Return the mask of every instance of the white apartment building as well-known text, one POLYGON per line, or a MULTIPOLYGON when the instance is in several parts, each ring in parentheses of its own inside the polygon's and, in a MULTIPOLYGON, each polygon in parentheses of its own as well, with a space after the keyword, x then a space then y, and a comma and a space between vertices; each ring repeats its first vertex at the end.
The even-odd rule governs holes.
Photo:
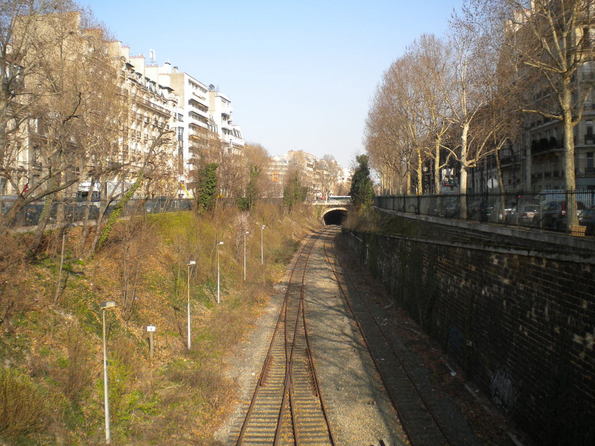
POLYGON ((189 173, 192 168, 193 151, 198 150, 207 143, 209 130, 213 130, 209 126, 208 103, 208 89, 203 83, 184 72, 180 72, 177 67, 173 67, 169 62, 159 65, 146 63, 144 56, 131 57, 131 64, 152 81, 165 86, 171 90, 178 100, 178 105, 175 112, 175 122, 172 128, 175 132, 178 145, 178 179, 181 185, 181 193, 186 196, 190 196, 188 185, 190 180, 189 173))
POLYGON ((283 195, 283 189, 287 172, 289 168, 289 163, 288 159, 286 155, 280 156, 271 156, 269 164, 267 167, 267 174, 271 181, 273 188, 270 195, 274 198, 281 198, 283 195))
POLYGON ((240 127, 234 124, 232 120, 232 116, 233 110, 230 99, 222 93, 217 90, 213 85, 209 85, 209 114, 215 129, 226 150, 230 153, 238 153, 245 144, 240 127))
MULTIPOLYGON (((149 153, 151 146, 160 135, 170 130, 174 130, 179 125, 180 113, 179 99, 172 88, 148 76, 145 67, 143 56, 135 56, 131 57, 129 48, 118 41, 110 42, 110 51, 113 57, 118 58, 121 65, 122 75, 122 90, 126 97, 128 112, 128 127, 121 141, 123 159, 135 165, 140 165, 145 156, 149 153)), ((168 161, 172 172, 182 173, 181 164, 182 160, 180 147, 177 143, 172 143, 165 149, 170 151, 168 161)))
POLYGON ((320 198, 335 193, 340 190, 345 189, 345 184, 349 184, 351 180, 351 172, 341 168, 339 173, 331 172, 327 165, 314 155, 300 150, 290 150, 287 154, 279 156, 272 156, 268 166, 266 172, 273 185, 272 197, 283 197, 283 189, 288 171, 294 166, 300 172, 302 185, 308 187, 308 195, 310 199, 320 198))
MULTIPOLYGON (((121 164, 130 173, 126 179, 106 179, 100 184, 84 178, 80 182, 65 190, 66 194, 86 194, 99 191, 110 193, 115 190, 115 184, 119 183, 123 189, 134 181, 135 171, 143 164, 151 146, 158 136, 173 127, 177 115, 178 99, 172 88, 163 85, 147 77, 142 66, 138 69, 132 62, 136 58, 131 58, 129 48, 118 41, 105 41, 101 30, 82 28, 79 13, 66 13, 68 14, 49 15, 38 23, 39 28, 37 32, 44 33, 46 28, 51 30, 57 21, 67 27, 70 44, 63 47, 75 57, 79 52, 86 51, 87 42, 92 38, 107 44, 107 53, 115 67, 120 97, 123 102, 113 105, 125 107, 118 119, 121 130, 114 132, 113 146, 118 150, 105 154, 106 160, 110 157, 108 162, 121 164)), ((40 149, 38 143, 46 137, 46 126, 41 118, 31 119, 27 126, 23 126, 21 149, 16 162, 24 173, 19 190, 35 186, 39 177, 47 167, 38 155, 40 149)), ((166 156, 160 159, 167 159, 167 167, 174 171, 176 161, 176 148, 171 144, 167 143, 159 148, 166 156)), ((0 182, 0 194, 14 194, 19 191, 5 187, 4 182, 0 182)), ((90 168, 94 166, 78 166, 79 169, 90 168)), ((76 145, 77 141, 71 140, 72 145, 76 145)))
POLYGON ((179 178, 184 194, 189 196, 190 172, 193 168, 193 159, 202 149, 206 149, 213 138, 219 138, 229 153, 236 152, 245 145, 239 126, 234 125, 231 118, 232 114, 231 100, 211 86, 206 85, 194 77, 182 71, 168 62, 161 65, 145 63, 145 56, 139 56, 131 59, 131 63, 148 77, 158 83, 171 88, 178 99, 178 105, 176 128, 177 137, 180 147, 180 167, 179 178))

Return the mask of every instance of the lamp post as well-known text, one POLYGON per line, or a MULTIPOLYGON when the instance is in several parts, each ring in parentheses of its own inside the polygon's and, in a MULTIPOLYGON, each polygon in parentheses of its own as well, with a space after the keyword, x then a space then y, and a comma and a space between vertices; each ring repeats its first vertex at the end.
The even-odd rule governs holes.
POLYGON ((216 256, 217 254, 217 302, 219 305, 220 301, 220 272, 219 251, 219 246, 224 244, 224 242, 223 241, 219 241, 216 246, 217 250, 216 256))
POLYGON ((112 301, 109 301, 99 304, 102 311, 102 321, 103 355, 104 395, 104 406, 105 428, 105 440, 106 444, 110 444, 111 442, 110 423, 109 402, 108 380, 107 365, 107 355, 106 332, 106 310, 116 307, 116 303, 112 301))
POLYGON ((154 351, 154 343, 153 334, 156 330, 156 327, 153 325, 149 325, 145 327, 149 335, 150 356, 151 361, 153 359, 154 351))
POLYGON ((243 280, 246 281, 247 270, 247 266, 246 245, 246 238, 249 233, 249 231, 245 231, 244 233, 243 242, 243 280))
POLYGON ((261 265, 264 265, 264 249, 263 236, 263 232, 266 227, 267 226, 263 224, 260 228, 261 230, 261 241, 260 245, 261 257, 261 265))
POLYGON ((187 265, 187 349, 190 350, 191 348, 191 318, 190 297, 190 270, 191 266, 197 265, 195 260, 190 260, 187 265))

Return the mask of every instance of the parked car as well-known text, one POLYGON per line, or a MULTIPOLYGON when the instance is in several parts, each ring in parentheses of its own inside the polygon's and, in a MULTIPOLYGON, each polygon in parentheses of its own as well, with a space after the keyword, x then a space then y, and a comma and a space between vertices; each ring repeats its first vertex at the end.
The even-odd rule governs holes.
POLYGON ((488 201, 486 197, 480 198, 474 198, 468 202, 467 215, 468 219, 481 221, 484 222, 490 220, 495 211, 494 205, 488 201))
POLYGON ((442 196, 437 198, 437 202, 431 211, 431 215, 448 218, 457 218, 459 215, 459 196, 450 196, 442 196))
POLYGON ((587 227, 586 228, 585 235, 595 235, 595 206, 590 208, 583 211, 581 216, 579 219, 579 224, 587 227))
POLYGON ((532 225, 536 218, 538 214, 539 204, 526 204, 521 206, 518 212, 518 224, 526 226, 532 225))
MULTIPOLYGON (((566 201, 552 201, 547 203, 543 206, 541 218, 541 224, 543 228, 552 229, 562 231, 566 229, 566 223, 567 205, 566 201)), ((577 211, 577 217, 580 219, 585 208, 584 202, 576 201, 577 211)))

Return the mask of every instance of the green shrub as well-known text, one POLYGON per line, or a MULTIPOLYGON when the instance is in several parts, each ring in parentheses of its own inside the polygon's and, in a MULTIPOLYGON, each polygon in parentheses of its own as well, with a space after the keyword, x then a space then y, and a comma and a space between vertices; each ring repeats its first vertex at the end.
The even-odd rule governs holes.
POLYGON ((0 437, 9 440, 14 440, 43 432, 48 425, 50 412, 48 409, 46 392, 42 389, 27 376, 15 369, 0 368, 0 437))

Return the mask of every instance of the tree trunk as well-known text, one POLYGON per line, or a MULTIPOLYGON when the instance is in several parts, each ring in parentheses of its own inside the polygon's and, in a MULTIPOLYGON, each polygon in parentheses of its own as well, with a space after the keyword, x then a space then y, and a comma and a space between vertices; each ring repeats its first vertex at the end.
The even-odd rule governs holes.
POLYGON ((97 181, 93 176, 90 182, 90 186, 88 195, 85 202, 85 207, 83 213, 83 228, 81 238, 81 252, 83 251, 87 241, 89 233, 90 206, 91 206, 93 191, 95 185, 97 181))
POLYGON ((44 202, 44 206, 40 215, 37 225, 35 233, 34 239, 30 247, 30 253, 34 255, 38 252, 42 241, 44 232, 47 225, 51 216, 51 212, 54 202, 54 195, 50 195, 45 198, 44 202))
POLYGON ((562 105, 564 121, 564 139, 565 179, 565 184, 567 199, 567 229, 570 230, 571 226, 579 224, 578 223, 576 197, 575 192, 576 188, 575 165, 575 154, 574 129, 572 111, 572 91, 570 79, 564 79, 562 97, 563 101, 562 105))
POLYGON ((25 206, 25 200, 21 197, 19 195, 7 212, 4 216, 0 214, 0 234, 4 234, 14 225, 16 220, 19 213, 25 206))
POLYGON ((467 195, 468 172, 467 158, 468 144, 469 123, 467 122, 463 124, 461 139, 461 157, 460 161, 461 165, 460 170, 460 183, 459 187, 460 201, 460 218, 465 219, 467 218, 467 200, 466 193, 467 195))
POLYGON ((97 243, 94 247, 94 249, 100 247, 108 238, 114 225, 120 216, 123 210, 134 194, 143 184, 144 176, 143 172, 141 172, 129 190, 125 192, 110 215, 106 224, 102 231, 97 243))
POLYGON ((417 187, 416 194, 418 195, 422 195, 423 193, 423 161, 422 157, 421 152, 422 151, 418 150, 417 157, 417 187))
POLYGON ((440 166, 440 156, 441 138, 437 138, 435 141, 434 154, 434 194, 439 194, 441 189, 440 166))
MULTIPOLYGON (((506 190, 503 177, 500 158, 499 155, 499 151, 495 152, 496 164, 496 169, 500 195, 499 193, 500 203, 500 213, 503 219, 506 219, 505 210, 506 201, 505 198, 506 190)), ((514 164, 513 167, 514 170, 514 164)))

